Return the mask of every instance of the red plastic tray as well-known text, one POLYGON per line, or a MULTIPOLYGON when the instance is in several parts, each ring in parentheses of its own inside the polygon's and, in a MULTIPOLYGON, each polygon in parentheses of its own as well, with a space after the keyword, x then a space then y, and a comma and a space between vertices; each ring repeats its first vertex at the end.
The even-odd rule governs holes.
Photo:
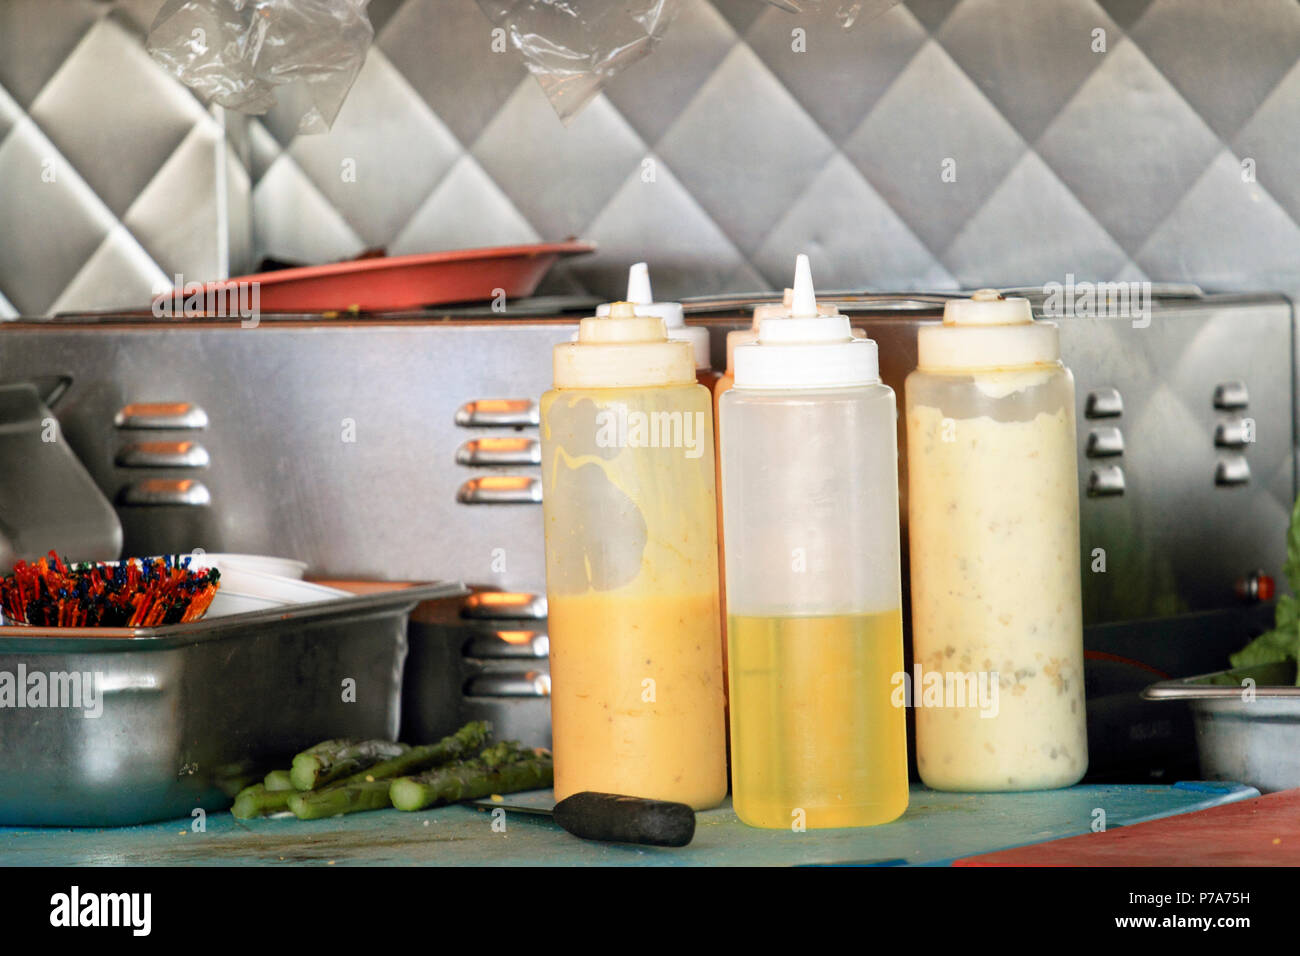
POLYGON ((413 255, 374 258, 248 275, 205 284, 204 292, 236 291, 241 284, 258 283, 260 312, 399 311, 438 305, 489 300, 502 293, 508 298, 523 298, 532 294, 543 277, 560 257, 593 252, 596 245, 581 240, 516 246, 447 251, 413 255))

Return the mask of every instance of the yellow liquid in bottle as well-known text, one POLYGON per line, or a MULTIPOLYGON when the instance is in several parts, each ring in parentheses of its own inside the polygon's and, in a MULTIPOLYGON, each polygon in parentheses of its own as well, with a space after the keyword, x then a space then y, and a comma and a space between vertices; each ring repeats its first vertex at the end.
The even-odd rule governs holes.
POLYGON ((894 675, 903 671, 901 612, 814 617, 730 617, 728 627, 733 800, 738 817, 750 826, 787 829, 801 821, 808 828, 868 826, 893 821, 905 811, 908 800, 905 711, 892 705, 894 675))
POLYGON ((717 598, 712 593, 629 595, 594 592, 575 596, 554 595, 548 600, 551 641, 552 718, 555 759, 554 789, 557 800, 585 790, 680 802, 699 810, 717 806, 727 796, 721 655, 717 638, 717 598))

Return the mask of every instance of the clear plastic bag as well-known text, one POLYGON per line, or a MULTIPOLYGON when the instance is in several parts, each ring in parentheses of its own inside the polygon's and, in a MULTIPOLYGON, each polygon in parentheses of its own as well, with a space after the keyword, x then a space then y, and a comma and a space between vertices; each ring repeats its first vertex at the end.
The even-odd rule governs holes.
POLYGON ((678 12, 681 0, 627 0, 615 3, 608 0, 476 0, 495 27, 503 29, 511 45, 522 54, 531 73, 536 77, 561 120, 567 123, 598 94, 611 77, 653 51, 678 12))
POLYGON ((884 13, 898 4, 902 0, 765 0, 765 2, 791 13, 817 13, 833 11, 836 18, 844 29, 848 29, 859 23, 866 22, 884 13))
POLYGON ((146 46, 153 58, 205 100, 242 113, 263 114, 276 104, 280 92, 302 106, 297 125, 300 133, 328 132, 363 63, 374 33, 365 11, 368 0, 166 0, 151 28, 146 46))

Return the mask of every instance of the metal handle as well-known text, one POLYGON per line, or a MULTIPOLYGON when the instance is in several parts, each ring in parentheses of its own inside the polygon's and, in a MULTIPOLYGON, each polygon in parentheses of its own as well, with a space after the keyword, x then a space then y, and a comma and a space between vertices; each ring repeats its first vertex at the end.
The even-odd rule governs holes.
POLYGON ((34 385, 44 404, 49 408, 53 409, 72 384, 74 380, 68 375, 46 375, 32 377, 29 381, 34 385))
MULTIPOLYGON (((819 301, 836 304, 846 311, 938 311, 948 300, 960 297, 960 293, 875 293, 847 290, 818 290, 819 301)), ((686 298, 682 300, 685 312, 692 315, 719 312, 750 311, 759 304, 780 304, 783 298, 779 292, 750 294, 727 294, 686 298)))

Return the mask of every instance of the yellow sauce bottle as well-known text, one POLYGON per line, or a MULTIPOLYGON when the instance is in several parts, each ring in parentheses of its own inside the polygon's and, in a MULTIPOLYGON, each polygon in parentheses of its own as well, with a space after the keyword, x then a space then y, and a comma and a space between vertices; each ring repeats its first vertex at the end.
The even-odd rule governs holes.
POLYGON ((691 344, 667 339, 663 318, 637 315, 631 303, 613 303, 607 316, 582 319, 577 341, 555 347, 554 386, 541 401, 542 463, 552 689, 551 705, 557 800, 586 789, 681 802, 700 810, 718 805, 727 794, 718 585, 712 419, 709 391, 697 383, 691 344))

